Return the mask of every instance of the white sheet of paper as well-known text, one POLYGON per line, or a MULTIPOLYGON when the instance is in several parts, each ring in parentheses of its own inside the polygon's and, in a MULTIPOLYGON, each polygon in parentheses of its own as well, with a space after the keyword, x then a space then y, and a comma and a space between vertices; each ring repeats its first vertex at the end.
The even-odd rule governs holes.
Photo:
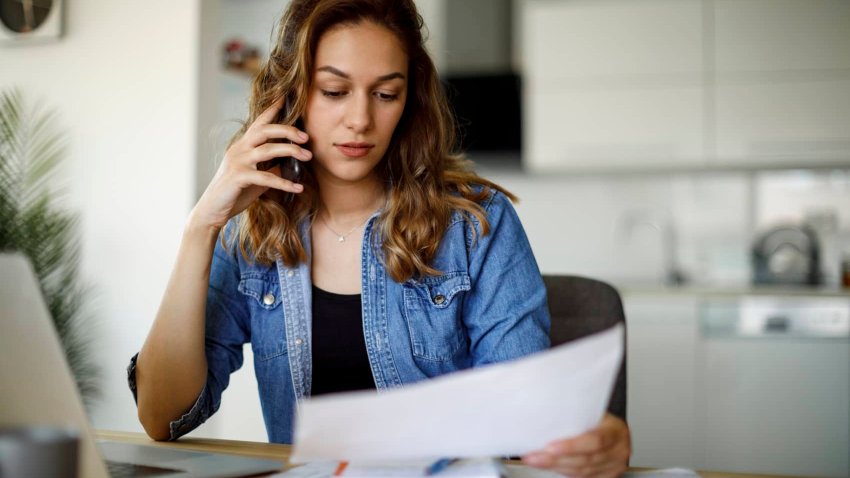
POLYGON ((294 447, 290 462, 299 463, 320 460, 346 460, 373 461, 452 457, 501 456, 521 455, 542 448, 552 440, 576 436, 596 426, 604 415, 623 354, 623 326, 619 325, 606 331, 517 360, 459 372, 380 393, 370 391, 329 395, 301 401, 296 419, 294 447))
MULTIPOLYGON (((267 478, 330 478, 338 466, 338 462, 314 462, 271 475, 267 478)), ((700 478, 699 474, 693 470, 681 468, 662 469, 641 471, 633 471, 624 473, 621 478, 700 478)), ((507 472, 505 478, 565 478, 554 471, 529 467, 524 465, 507 464, 505 468, 507 472)))

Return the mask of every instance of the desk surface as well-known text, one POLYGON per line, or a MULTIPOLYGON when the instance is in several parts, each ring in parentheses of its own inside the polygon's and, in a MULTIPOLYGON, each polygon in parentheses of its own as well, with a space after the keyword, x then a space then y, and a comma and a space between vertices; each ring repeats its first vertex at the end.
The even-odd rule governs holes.
MULTIPOLYGON (((285 466, 289 466, 288 460, 291 450, 291 446, 258 442, 238 441, 217 439, 184 437, 174 442, 154 442, 146 435, 142 433, 109 431, 99 430, 96 434, 98 438, 114 440, 124 442, 183 449, 197 451, 204 451, 235 454, 239 455, 278 460, 285 466)), ((789 478, 788 476, 743 474, 720 472, 701 471, 697 472, 704 478, 789 478)))

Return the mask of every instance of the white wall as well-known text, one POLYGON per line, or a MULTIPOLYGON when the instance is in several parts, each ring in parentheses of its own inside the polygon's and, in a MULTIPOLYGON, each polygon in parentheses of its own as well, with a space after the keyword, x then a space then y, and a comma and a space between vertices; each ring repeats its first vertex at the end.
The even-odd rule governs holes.
POLYGON ((752 214, 749 207, 750 183, 747 175, 728 173, 697 175, 580 176, 560 175, 529 175, 483 168, 481 174, 514 192, 521 199, 516 208, 525 228, 542 272, 549 274, 576 274, 598 278, 619 284, 641 283, 648 285, 660 285, 664 282, 669 258, 673 258, 692 284, 745 284, 749 281, 748 244, 752 214), (666 243, 662 234, 665 227, 673 227, 676 240, 666 243))
POLYGON ((18 85, 30 100, 41 100, 59 113, 58 126, 70 140, 63 175, 68 184, 66 205, 82 214, 83 275, 95 289, 94 313, 101 323, 91 332, 97 345, 95 353, 103 367, 103 399, 93 412, 95 426, 107 429, 141 430, 126 382, 125 368, 131 355, 139 349, 153 319, 179 240, 184 219, 191 207, 195 155, 197 60, 200 0, 181 1, 155 0, 140 2, 77 0, 66 4, 65 36, 60 41, 45 45, 0 47, 0 89, 18 85))
POLYGON ((672 253, 691 285, 730 286, 748 286, 751 280, 751 244, 760 232, 783 223, 809 221, 816 230, 821 248, 822 281, 828 288, 839 285, 839 264, 844 256, 850 257, 850 170, 796 170, 749 173, 735 172, 627 175, 534 175, 480 168, 484 176, 504 186, 520 197, 517 208, 543 273, 587 275, 627 286, 636 283, 644 285, 662 284, 664 277, 665 252, 660 232, 645 223, 629 229, 624 227, 627 216, 637 211, 650 211, 649 220, 661 226, 665 216, 672 221, 676 238, 672 253))

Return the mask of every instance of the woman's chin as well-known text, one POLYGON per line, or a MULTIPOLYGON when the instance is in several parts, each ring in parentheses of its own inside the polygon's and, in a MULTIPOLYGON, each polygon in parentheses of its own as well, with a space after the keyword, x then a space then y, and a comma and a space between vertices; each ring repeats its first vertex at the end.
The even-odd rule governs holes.
POLYGON ((333 164, 323 164, 321 168, 324 174, 320 174, 320 177, 325 176, 329 179, 336 181, 353 183, 362 182, 370 179, 375 176, 375 168, 379 161, 375 161, 365 158, 360 158, 355 161, 336 162, 333 164))
POLYGON ((338 167, 326 171, 328 179, 330 179, 336 182, 355 183, 359 183, 371 180, 375 177, 373 168, 357 167, 338 167))

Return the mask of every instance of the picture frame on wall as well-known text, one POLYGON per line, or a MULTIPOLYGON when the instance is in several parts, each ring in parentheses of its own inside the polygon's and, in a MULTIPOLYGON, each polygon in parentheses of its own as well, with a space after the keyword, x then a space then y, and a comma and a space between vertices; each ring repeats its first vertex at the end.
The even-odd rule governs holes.
POLYGON ((45 43, 55 41, 61 38, 63 34, 64 0, 0 0, 0 43, 4 46, 19 44, 45 43))

